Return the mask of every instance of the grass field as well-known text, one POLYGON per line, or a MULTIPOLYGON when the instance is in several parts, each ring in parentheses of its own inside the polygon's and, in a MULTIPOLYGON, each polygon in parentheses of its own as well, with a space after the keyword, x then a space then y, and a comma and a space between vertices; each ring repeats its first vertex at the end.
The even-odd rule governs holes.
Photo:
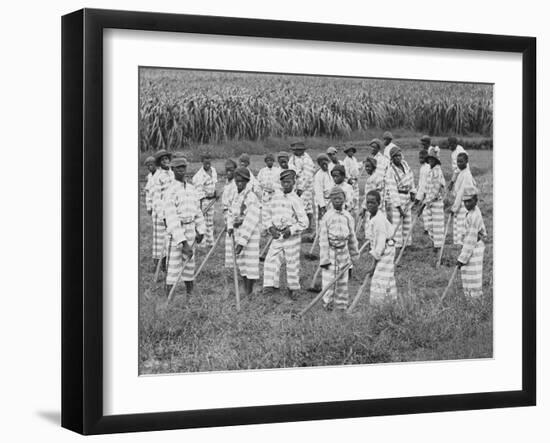
MULTIPOLYGON (((139 373, 146 374, 314 366, 479 358, 492 357, 493 330, 492 291, 493 244, 492 233, 493 222, 492 150, 470 151, 471 168, 480 190, 480 206, 488 232, 484 260, 483 300, 466 300, 462 294, 460 278, 456 280, 441 310, 436 309, 437 302, 450 277, 459 250, 448 243, 440 270, 433 268, 436 258, 419 224, 415 227, 413 235, 414 245, 406 250, 396 273, 399 301, 367 309, 364 296, 352 316, 326 312, 317 305, 301 320, 292 317, 316 295, 306 291, 318 263, 301 258, 301 290, 297 301, 293 302, 277 292, 272 298, 262 297, 260 284, 253 295, 241 298, 241 312, 236 312, 234 294, 223 280, 223 239, 196 283, 195 295, 188 301, 181 286, 171 305, 165 310, 162 283, 152 284, 151 251, 152 224, 142 201, 140 207, 140 252, 139 373)), ((361 283, 368 261, 365 253, 349 282, 350 297, 354 296, 361 283)), ((418 177, 417 149, 405 149, 404 156, 418 177)), ((450 176, 450 156, 448 151, 442 151, 442 167, 448 180, 450 176)), ((263 166, 263 156, 253 155, 252 168, 255 173, 263 166)), ((222 229, 221 207, 217 204, 215 234, 222 229)), ((313 158, 321 151, 321 141, 310 152, 313 158)), ((223 171, 223 159, 212 162, 218 171, 223 171)), ((192 175, 201 165, 194 161, 188 169, 192 175)), ((198 250, 196 264, 200 263, 207 251, 198 250)), ((309 250, 311 243, 303 243, 302 252, 309 250)), ((146 172, 142 166, 139 176, 144 179, 146 172)), ((360 151, 359 158, 363 161, 365 153, 360 151)), ((323 150, 331 143, 325 140, 323 150)), ((449 232, 447 243, 452 238, 449 232)))

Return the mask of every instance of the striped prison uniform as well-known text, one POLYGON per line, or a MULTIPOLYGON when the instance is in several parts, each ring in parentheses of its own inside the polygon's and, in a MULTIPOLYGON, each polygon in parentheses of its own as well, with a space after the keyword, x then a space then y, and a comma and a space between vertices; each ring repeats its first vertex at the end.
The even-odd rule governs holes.
POLYGON ((269 204, 270 200, 272 199, 273 195, 276 190, 281 190, 280 177, 281 168, 277 166, 273 166, 270 168, 266 166, 259 170, 257 179, 261 190, 260 199, 262 207, 269 204))
MULTIPOLYGON (((230 228, 229 221, 229 210, 235 197, 237 194, 237 188, 235 183, 235 179, 227 182, 224 186, 222 196, 222 204, 225 226, 230 228)), ((233 269, 232 246, 232 240, 230 236, 226 234, 225 239, 225 260, 224 267, 233 269)))
POLYGON ((476 183, 469 168, 466 168, 458 173, 453 190, 455 197, 451 209, 454 215, 453 226, 453 243, 456 245, 462 245, 462 239, 464 235, 464 225, 467 211, 462 200, 465 189, 469 187, 476 187, 476 183))
POLYGON ((443 247, 445 241, 444 234, 445 225, 444 216, 444 207, 443 196, 445 188, 445 179, 440 165, 435 165, 430 171, 426 184, 426 192, 424 201, 426 205, 423 212, 425 213, 424 222, 435 248, 439 248, 443 247))
POLYGON ((351 181, 354 193, 354 207, 357 208, 359 207, 359 179, 361 172, 362 166, 360 162, 353 156, 352 157, 346 156, 343 162, 346 174, 346 178, 351 181))
POLYGON ((153 207, 152 200, 152 193, 154 180, 153 178, 154 176, 150 171, 147 176, 147 180, 145 185, 143 189, 144 190, 145 198, 146 210, 149 211, 147 212, 152 211, 153 207))
MULTIPOLYGON (((460 145, 457 145, 456 149, 453 151, 451 151, 451 160, 452 166, 453 178, 454 180, 460 171, 457 165, 457 158, 459 154, 464 153, 468 154, 467 153, 464 148, 460 145)), ((467 167, 469 170, 469 165, 467 167)))
POLYGON ((284 193, 277 190, 266 210, 265 225, 266 229, 272 226, 281 231, 289 226, 291 234, 286 240, 281 236, 273 240, 267 254, 264 265, 264 287, 279 287, 281 262, 286 259, 287 285, 290 290, 300 290, 299 276, 300 268, 300 256, 301 234, 307 227, 309 222, 302 201, 295 192, 284 193))
MULTIPOLYGON (((214 167, 211 166, 210 172, 206 172, 202 166, 193 177, 192 182, 195 188, 201 203, 201 210, 205 210, 208 205, 213 201, 216 188, 217 178, 217 173, 214 167)), ((202 246, 206 247, 214 245, 214 204, 205 212, 203 212, 206 225, 206 231, 205 240, 202 246)))
POLYGON ((319 169, 316 173, 314 177, 314 197, 315 203, 318 208, 326 208, 330 202, 329 194, 331 190, 334 186, 334 182, 328 170, 326 171, 319 169))
POLYGON ((367 175, 367 176, 364 188, 364 198, 362 208, 366 210, 366 197, 369 191, 375 190, 379 192, 381 199, 379 207, 380 210, 385 213, 385 178, 382 172, 376 168, 371 175, 367 175))
POLYGON ((184 182, 174 181, 168 191, 166 201, 166 210, 167 232, 169 236, 168 248, 169 250, 168 257, 166 283, 168 285, 174 285, 177 281, 177 277, 183 268, 182 279, 184 281, 193 281, 195 269, 195 254, 188 262, 183 269, 184 262, 188 257, 183 252, 181 242, 186 241, 189 245, 194 247, 196 233, 205 234, 206 230, 205 220, 200 205, 198 195, 195 188, 190 183, 184 182))
POLYGON ((387 219, 383 212, 377 211, 376 215, 369 220, 365 227, 365 237, 370 243, 370 253, 377 262, 376 267, 371 282, 370 297, 372 302, 380 302, 388 295, 394 300, 397 296, 397 290, 394 271, 395 247, 393 237, 393 226, 387 219))
MULTIPOLYGON (((426 185, 429 173, 431 169, 429 164, 426 162, 421 165, 419 169, 419 175, 417 191, 416 200, 423 201, 426 195, 426 185)), ((426 216, 424 211, 421 216, 421 219, 424 226, 424 230, 428 232, 428 225, 426 216)))
POLYGON ((464 243, 458 259, 463 265, 461 268, 461 274, 464 292, 466 296, 478 297, 482 295, 482 282, 483 258, 485 246, 484 241, 487 235, 481 212, 477 205, 473 209, 467 212, 465 222, 465 233, 463 241, 464 243))
MULTIPOLYGON (((333 208, 331 208, 322 219, 320 223, 319 243, 320 245, 320 265, 329 265, 326 269, 322 268, 322 283, 324 288, 332 282, 337 275, 351 260, 351 256, 356 256, 358 253, 358 242, 355 233, 355 223, 350 213, 345 210, 338 211, 333 208)), ((323 303, 326 306, 334 300, 335 309, 344 310, 347 308, 349 296, 348 291, 348 282, 349 272, 345 272, 327 291, 323 297, 323 303)))
POLYGON ((296 183, 295 190, 303 192, 300 197, 303 202, 304 208, 307 214, 313 213, 313 178, 315 169, 315 165, 309 154, 305 153, 300 157, 291 154, 288 164, 290 169, 294 169, 296 173, 296 183))
MULTIPOLYGON (((387 173, 388 168, 390 164, 390 160, 386 156, 379 151, 374 157, 377 162, 376 170, 380 171, 385 177, 387 173)), ((390 201, 388 188, 389 187, 385 186, 385 191, 386 195, 380 197, 383 197, 385 202, 386 207, 384 208, 386 212, 390 211, 390 201)))
POLYGON ((166 248, 167 244, 166 235, 165 208, 165 197, 167 191, 174 179, 173 171, 160 168, 159 167, 153 177, 152 192, 152 205, 153 211, 152 215, 153 219, 153 251, 152 255, 154 259, 160 259, 166 255, 166 248))
POLYGON ((329 161, 328 165, 328 169, 329 173, 333 171, 332 170, 337 164, 339 165, 343 165, 342 161, 338 160, 336 164, 331 161, 329 161))
MULTIPOLYGON (((386 187, 389 201, 391 204, 391 221, 396 229, 401 216, 397 208, 400 206, 405 212, 404 218, 402 224, 395 234, 395 247, 402 247, 404 240, 407 236, 411 228, 412 214, 410 204, 410 192, 414 192, 414 176, 412 170, 404 160, 402 160, 403 170, 392 163, 387 169, 386 178, 386 187)), ((412 244, 412 236, 408 241, 407 245, 412 244)))
POLYGON ((243 250, 236 258, 237 267, 240 275, 249 279, 254 280, 259 279, 259 256, 260 234, 260 203, 258 198, 251 188, 247 188, 241 192, 236 194, 230 206, 228 214, 228 227, 232 229, 234 221, 241 221, 242 223, 239 227, 234 229, 235 246, 239 245, 243 246, 243 250))

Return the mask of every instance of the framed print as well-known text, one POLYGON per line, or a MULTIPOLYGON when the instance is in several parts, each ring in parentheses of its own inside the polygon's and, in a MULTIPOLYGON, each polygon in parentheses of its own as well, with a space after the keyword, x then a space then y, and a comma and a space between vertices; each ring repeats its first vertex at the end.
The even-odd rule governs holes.
POLYGON ((62 426, 83 434, 93 434, 535 405, 536 109, 535 72, 536 42, 535 38, 216 17, 83 9, 62 19, 62 243, 62 426))

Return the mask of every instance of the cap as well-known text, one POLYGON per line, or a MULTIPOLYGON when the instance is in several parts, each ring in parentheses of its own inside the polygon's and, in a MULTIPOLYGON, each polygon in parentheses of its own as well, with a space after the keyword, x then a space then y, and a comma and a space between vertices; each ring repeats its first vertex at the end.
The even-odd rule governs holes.
POLYGON ((401 148, 397 147, 399 146, 395 146, 391 148, 390 153, 390 158, 393 158, 395 155, 400 154, 402 153, 401 148))
POLYGON ((303 141, 298 141, 290 144, 291 150, 304 150, 306 149, 305 144, 303 141))
POLYGON ((393 136, 391 132, 387 131, 385 131, 382 138, 385 139, 393 139, 393 136))
POLYGON ((333 186, 331 189, 329 196, 331 198, 338 195, 343 195, 345 198, 345 193, 343 189, 339 186, 333 186))
POLYGON ((248 181, 250 181, 250 170, 249 172, 248 168, 240 167, 235 170, 235 176, 240 177, 248 181))
POLYGON ((270 159, 274 161, 275 159, 273 154, 271 153, 269 153, 264 156, 264 160, 266 160, 270 159))
POLYGON ((280 172, 280 180, 282 180, 288 177, 295 178, 296 176, 296 172, 292 169, 287 169, 280 172))
POLYGON ((346 146, 343 150, 345 152, 349 152, 347 151, 353 150, 354 154, 355 152, 356 154, 357 150, 354 146, 350 145, 346 146))
POLYGON ((377 159, 372 156, 368 156, 365 161, 365 163, 371 163, 374 168, 378 167, 377 166, 377 159))
POLYGON ((277 159, 281 158, 285 158, 289 159, 290 156, 288 152, 284 151, 280 151, 277 155, 277 159))
POLYGON ((457 144, 458 142, 458 141, 457 137, 453 136, 449 136, 451 137, 447 137, 449 138, 447 139, 449 144, 457 144))
POLYGON ((478 195, 478 190, 477 188, 473 186, 469 186, 464 189, 464 191, 462 199, 464 201, 468 200, 478 195))
POLYGON ((237 166, 236 162, 232 159, 227 159, 225 162, 225 167, 232 166, 235 168, 237 167, 237 166))
POLYGON ((324 161, 329 162, 330 160, 327 154, 322 153, 318 155, 316 160, 319 165, 321 161, 324 161))
POLYGON ((250 157, 247 153, 243 153, 239 156, 239 160, 242 161, 246 161, 250 163, 250 157))
POLYGON ((174 157, 171 162, 171 167, 173 168, 179 166, 187 166, 188 164, 188 162, 185 156, 181 155, 174 157))
POLYGON ((373 146, 371 145, 376 144, 379 149, 381 149, 382 145, 381 139, 375 138, 369 142, 369 146, 373 146))
POLYGON ((147 164, 155 163, 155 158, 152 156, 150 156, 146 158, 144 162, 144 165, 149 165, 147 164))
POLYGON ((162 157, 167 156, 171 159, 173 154, 164 149, 161 149, 154 154, 155 161, 157 161, 158 162, 162 157))
POLYGON ((346 176, 345 167, 339 163, 332 168, 331 175, 336 171, 340 172, 344 177, 346 176))
POLYGON ((200 157, 201 161, 202 161, 206 159, 211 159, 211 155, 208 153, 204 153, 200 155, 200 157))
POLYGON ((427 135, 423 135, 420 139, 421 142, 431 143, 431 137, 427 135))
POLYGON ((338 153, 338 149, 336 147, 332 146, 331 146, 327 149, 326 153, 329 154, 336 154, 338 153))

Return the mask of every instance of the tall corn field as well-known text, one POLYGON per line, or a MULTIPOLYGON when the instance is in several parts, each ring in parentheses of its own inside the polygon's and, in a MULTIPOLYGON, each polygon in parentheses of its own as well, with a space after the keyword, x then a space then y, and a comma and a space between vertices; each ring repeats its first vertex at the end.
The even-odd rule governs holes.
POLYGON ((210 143, 222 143, 229 140, 260 140, 270 137, 296 136, 300 137, 323 136, 332 138, 349 136, 352 132, 376 128, 380 130, 402 128, 428 133, 435 136, 448 134, 465 135, 473 133, 492 137, 492 85, 398 80, 364 79, 264 74, 141 68, 140 73, 140 107, 139 118, 140 150, 145 151, 163 148, 171 150, 181 149, 193 144, 210 143))

